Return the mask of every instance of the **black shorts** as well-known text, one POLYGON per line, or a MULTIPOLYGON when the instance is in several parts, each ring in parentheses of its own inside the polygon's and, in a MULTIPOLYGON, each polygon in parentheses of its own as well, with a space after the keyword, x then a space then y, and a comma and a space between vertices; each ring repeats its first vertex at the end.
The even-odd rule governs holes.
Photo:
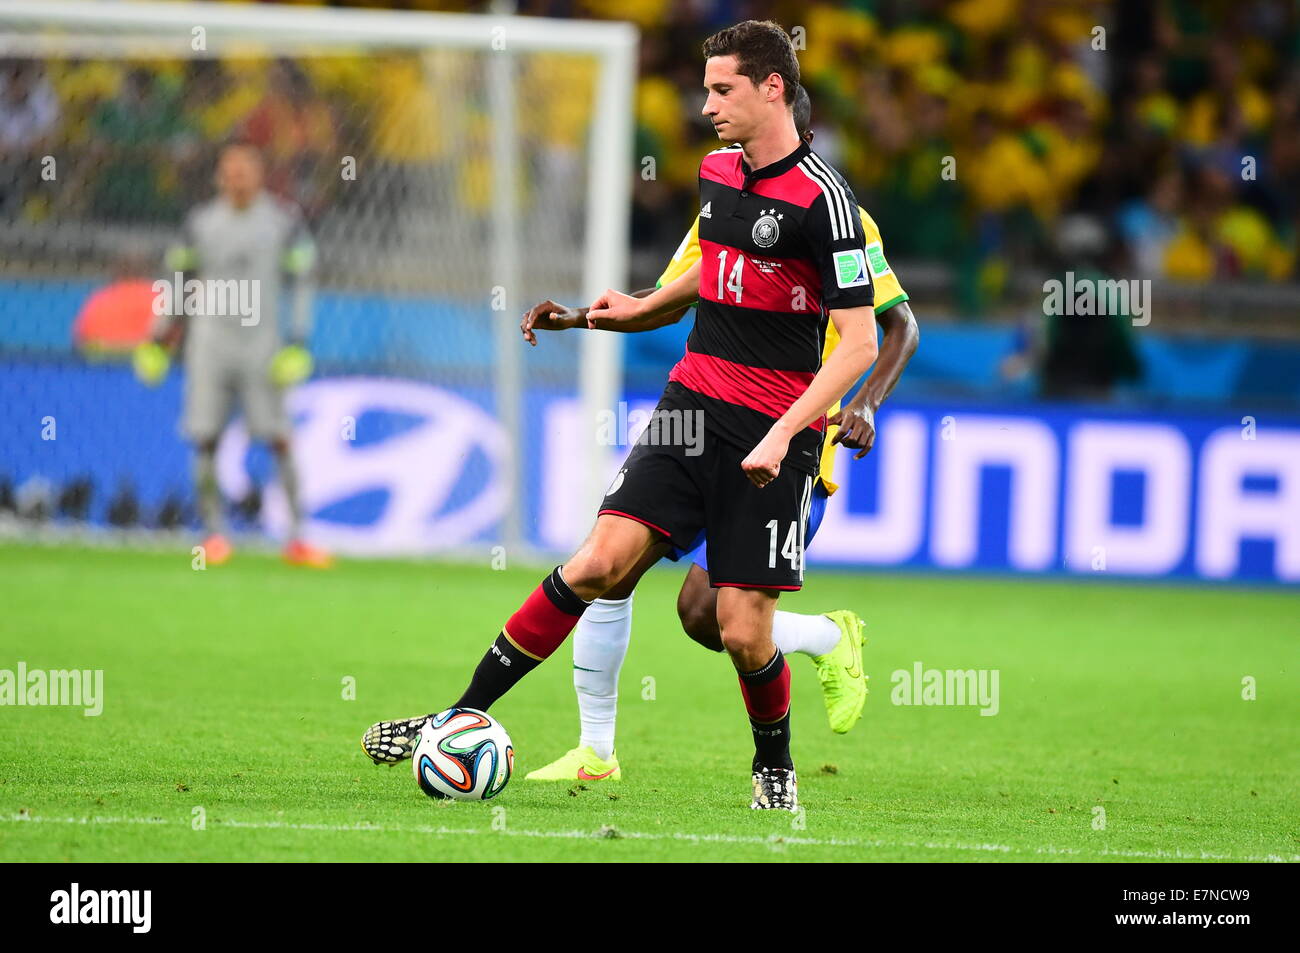
POLYGON ((815 476, 784 461, 777 478, 761 489, 750 482, 739 464, 749 453, 702 430, 680 427, 681 414, 692 411, 666 393, 611 485, 598 512, 635 519, 670 540, 680 554, 694 549, 705 536, 711 586, 787 590, 802 588, 805 544, 815 476))

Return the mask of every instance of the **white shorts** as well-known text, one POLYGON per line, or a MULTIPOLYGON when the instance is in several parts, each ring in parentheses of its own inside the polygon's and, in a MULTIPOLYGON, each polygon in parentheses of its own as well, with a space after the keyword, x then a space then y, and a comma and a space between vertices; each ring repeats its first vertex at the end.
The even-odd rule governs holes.
POLYGON ((195 443, 215 441, 225 428, 237 403, 245 418, 250 435, 257 440, 269 440, 288 437, 290 430, 284 399, 284 390, 269 379, 269 368, 265 362, 230 362, 200 359, 186 361, 182 431, 185 437, 195 443))

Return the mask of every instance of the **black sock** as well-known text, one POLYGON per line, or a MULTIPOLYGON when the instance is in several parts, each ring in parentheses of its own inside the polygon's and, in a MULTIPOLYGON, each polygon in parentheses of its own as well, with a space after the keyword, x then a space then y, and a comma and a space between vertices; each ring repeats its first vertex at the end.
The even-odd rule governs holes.
POLYGON ((790 752, 790 715, 788 710, 786 715, 778 722, 766 724, 750 719, 755 745, 755 752, 752 767, 756 772, 762 766, 792 769, 793 764, 790 752))
POLYGON ((468 707, 485 711, 529 672, 540 664, 540 660, 530 657, 512 644, 503 632, 499 634, 476 668, 468 687, 454 707, 468 707))

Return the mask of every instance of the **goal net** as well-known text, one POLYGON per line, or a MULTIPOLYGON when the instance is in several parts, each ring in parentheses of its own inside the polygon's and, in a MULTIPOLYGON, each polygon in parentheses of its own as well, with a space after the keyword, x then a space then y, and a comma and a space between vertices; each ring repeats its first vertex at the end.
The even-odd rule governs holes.
MULTIPOLYGON (((619 401, 620 356, 616 334, 546 335, 537 348, 526 348, 517 328, 522 311, 545 297, 576 305, 625 282, 636 30, 624 24, 522 18, 193 3, 16 2, 0 5, 0 519, 21 533, 64 526, 180 529, 195 525, 188 449, 176 430, 184 383, 177 369, 154 391, 135 382, 126 358, 148 322, 146 288, 170 274, 163 257, 191 208, 212 198, 214 162, 223 141, 252 141, 263 154, 268 189, 300 206, 318 249, 310 340, 317 373, 289 395, 303 496, 313 538, 347 553, 423 553, 444 550, 525 554, 565 548, 587 528, 618 448, 600 445, 595 420, 619 401)), ((246 530, 283 534, 287 509, 269 461, 236 419, 222 437, 220 483, 246 530)))

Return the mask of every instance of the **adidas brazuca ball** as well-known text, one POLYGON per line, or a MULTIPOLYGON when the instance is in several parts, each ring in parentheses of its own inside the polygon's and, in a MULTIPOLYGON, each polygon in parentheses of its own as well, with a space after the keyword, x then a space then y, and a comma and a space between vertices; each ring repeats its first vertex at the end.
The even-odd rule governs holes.
POLYGON ((485 712, 470 708, 452 708, 430 717, 422 727, 412 760, 415 777, 421 790, 435 799, 486 800, 496 796, 504 789, 513 771, 514 754, 511 739, 502 725, 485 712))

